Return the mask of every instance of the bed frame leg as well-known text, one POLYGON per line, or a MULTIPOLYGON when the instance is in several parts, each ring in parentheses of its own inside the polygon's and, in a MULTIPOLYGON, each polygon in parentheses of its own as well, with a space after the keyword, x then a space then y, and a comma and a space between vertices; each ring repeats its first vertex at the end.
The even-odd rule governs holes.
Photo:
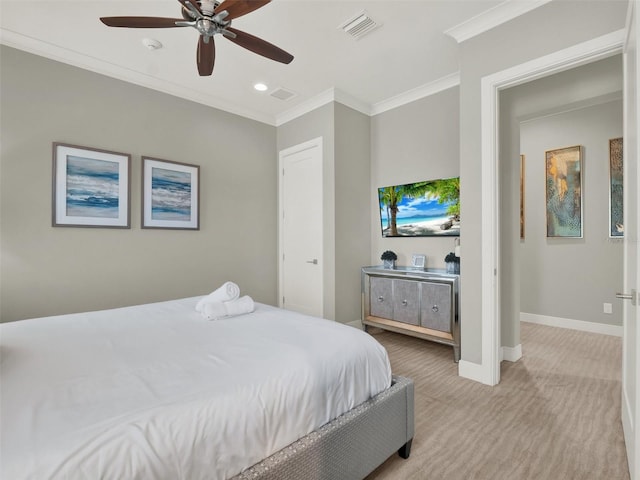
POLYGON ((404 459, 408 459, 410 455, 411 447, 412 443, 412 439, 411 439, 401 447, 398 451, 399 456, 404 459))

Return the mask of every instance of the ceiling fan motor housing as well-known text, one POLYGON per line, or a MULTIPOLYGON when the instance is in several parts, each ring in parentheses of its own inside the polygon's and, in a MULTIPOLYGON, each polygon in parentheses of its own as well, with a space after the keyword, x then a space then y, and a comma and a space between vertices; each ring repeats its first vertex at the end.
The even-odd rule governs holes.
MULTIPOLYGON (((203 14, 209 16, 213 16, 213 13, 218 6, 222 3, 217 1, 201 0, 197 0, 197 4, 198 4, 203 14)), ((186 8, 187 7, 182 6, 181 11, 183 18, 190 21, 196 19, 196 15, 186 8)))

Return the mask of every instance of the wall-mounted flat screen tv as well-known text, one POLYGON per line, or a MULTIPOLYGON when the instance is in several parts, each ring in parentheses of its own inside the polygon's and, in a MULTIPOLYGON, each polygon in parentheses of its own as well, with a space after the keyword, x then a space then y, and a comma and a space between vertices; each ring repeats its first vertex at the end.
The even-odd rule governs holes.
POLYGON ((460 236, 460 177, 447 178, 379 188, 378 192, 382 237, 460 236))

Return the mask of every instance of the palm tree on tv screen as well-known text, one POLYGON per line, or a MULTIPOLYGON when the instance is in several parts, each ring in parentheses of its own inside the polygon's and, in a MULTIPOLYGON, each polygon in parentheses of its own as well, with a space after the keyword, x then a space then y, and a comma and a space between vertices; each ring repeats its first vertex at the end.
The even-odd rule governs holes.
POLYGON ((455 218, 455 220, 459 220, 460 216, 460 177, 453 177, 455 178, 441 179, 430 182, 427 182, 427 195, 437 200, 439 204, 448 203, 450 204, 447 209, 447 214, 455 218))
POLYGON ((389 230, 389 236, 398 236, 397 225, 397 217, 398 207, 404 198, 417 198, 423 196, 436 199, 439 204, 448 203, 447 214, 454 218, 455 220, 459 220, 460 211, 459 192, 459 176, 454 178, 442 179, 432 181, 380 188, 379 191, 379 201, 381 209, 385 208, 387 215, 387 227, 389 230))
POLYGON ((379 189, 380 208, 386 207, 389 232, 389 236, 398 236, 396 219, 397 219, 398 206, 402 201, 404 197, 415 198, 424 195, 428 192, 428 182, 418 182, 412 184, 388 187, 379 189))

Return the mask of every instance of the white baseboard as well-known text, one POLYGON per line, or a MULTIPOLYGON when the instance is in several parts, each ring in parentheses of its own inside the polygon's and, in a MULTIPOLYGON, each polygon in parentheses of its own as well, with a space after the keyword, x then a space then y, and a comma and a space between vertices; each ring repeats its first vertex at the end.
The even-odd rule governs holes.
POLYGON ((492 383, 487 379, 486 370, 481 364, 479 364, 463 360, 460 360, 458 364, 458 376, 465 378, 488 385, 492 385, 492 383))
POLYGON ((345 323, 347 325, 355 328, 362 329, 363 329, 362 321, 360 319, 345 323))
POLYGON ((510 347, 502 346, 500 350, 500 361, 504 361, 503 360, 511 362, 515 362, 522 358, 522 346, 523 345, 519 344, 514 347, 510 347))
POLYGON ((520 312, 520 321, 525 322, 543 325, 582 331, 622 337, 623 331, 622 326, 611 325, 564 318, 533 314, 520 312))

